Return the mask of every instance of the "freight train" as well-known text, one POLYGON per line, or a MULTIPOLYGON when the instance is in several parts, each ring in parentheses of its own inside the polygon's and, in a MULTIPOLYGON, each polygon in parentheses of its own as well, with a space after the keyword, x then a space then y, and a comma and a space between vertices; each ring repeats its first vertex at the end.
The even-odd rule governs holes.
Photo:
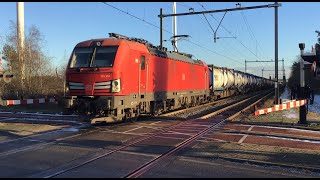
POLYGON ((66 95, 63 101, 65 113, 83 114, 98 118, 102 121, 111 122, 136 119, 140 114, 148 114, 155 116, 167 111, 194 106, 226 97, 269 88, 273 86, 273 81, 250 74, 235 70, 211 65, 207 65, 204 61, 192 59, 192 55, 184 53, 169 51, 165 48, 153 45, 144 39, 128 37, 114 33, 109 33, 110 38, 94 39, 81 42, 76 45, 71 55, 66 71, 66 95))

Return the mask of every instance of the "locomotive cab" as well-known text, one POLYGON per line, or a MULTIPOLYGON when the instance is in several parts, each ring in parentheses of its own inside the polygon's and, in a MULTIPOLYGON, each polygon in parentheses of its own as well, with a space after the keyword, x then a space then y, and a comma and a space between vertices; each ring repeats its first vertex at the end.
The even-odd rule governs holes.
POLYGON ((83 115, 92 115, 96 117, 103 117, 105 121, 109 122, 119 121, 129 117, 136 116, 140 113, 136 111, 139 101, 138 97, 143 94, 146 75, 145 63, 148 57, 148 50, 144 45, 136 42, 131 42, 118 38, 106 38, 102 39, 95 39, 82 42, 77 44, 72 53, 66 71, 66 79, 67 95, 64 99, 64 107, 66 112, 72 112, 83 115))
POLYGON ((67 85, 69 92, 71 91, 73 95, 84 96, 90 96, 101 95, 112 92, 120 92, 121 85, 120 78, 114 78, 113 66, 115 61, 116 54, 119 46, 98 46, 96 47, 76 47, 73 52, 67 70, 67 85))
POLYGON ((123 55, 117 55, 121 46, 121 43, 110 39, 99 39, 97 40, 91 40, 80 43, 74 48, 69 61, 66 72, 66 95, 64 102, 64 106, 66 111, 89 115, 94 114, 104 115, 117 114, 116 109, 113 108, 116 100, 120 101, 115 97, 121 97, 122 82, 121 77, 121 73, 117 67, 117 61, 122 61, 123 55))

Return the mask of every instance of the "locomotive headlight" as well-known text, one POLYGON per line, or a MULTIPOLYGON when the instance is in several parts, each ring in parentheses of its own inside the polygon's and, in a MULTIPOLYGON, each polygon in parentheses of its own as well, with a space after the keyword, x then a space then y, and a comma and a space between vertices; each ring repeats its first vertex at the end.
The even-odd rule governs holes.
POLYGON ((112 85, 111 92, 120 92, 121 88, 120 79, 117 79, 112 81, 112 85))

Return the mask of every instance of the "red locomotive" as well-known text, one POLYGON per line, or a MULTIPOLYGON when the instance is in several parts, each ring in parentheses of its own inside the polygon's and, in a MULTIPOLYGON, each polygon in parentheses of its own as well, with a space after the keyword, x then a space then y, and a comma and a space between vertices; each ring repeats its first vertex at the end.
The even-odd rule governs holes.
MULTIPOLYGON (((127 119, 133 119, 141 114, 150 114, 156 116, 165 111, 171 110, 183 107, 193 106, 210 101, 216 98, 212 81, 213 71, 206 63, 200 60, 193 60, 189 54, 167 51, 166 48, 155 47, 150 43, 143 39, 126 37, 115 33, 109 33, 110 38, 88 40, 77 44, 72 53, 66 72, 66 84, 68 96, 65 99, 65 106, 66 110, 80 114, 94 115, 99 120, 108 122, 119 121, 127 119)), ((231 88, 230 83, 228 87, 231 88)))

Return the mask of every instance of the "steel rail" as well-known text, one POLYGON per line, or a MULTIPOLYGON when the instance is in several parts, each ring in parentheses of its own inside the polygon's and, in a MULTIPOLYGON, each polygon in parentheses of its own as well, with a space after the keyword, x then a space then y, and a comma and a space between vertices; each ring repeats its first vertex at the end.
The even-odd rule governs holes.
POLYGON ((208 103, 197 106, 187 108, 178 110, 176 111, 171 112, 163 114, 164 115, 160 115, 160 116, 164 116, 165 117, 181 113, 187 111, 203 107, 208 105, 212 105, 222 102, 232 99, 234 97, 227 97, 229 98, 220 99, 220 100, 208 103))
POLYGON ((246 111, 254 106, 258 103, 260 102, 269 96, 273 93, 271 90, 270 92, 261 98, 259 99, 255 102, 243 109, 239 111, 233 115, 227 118, 227 120, 232 120, 242 113, 242 112, 246 111))
MULTIPOLYGON (((124 177, 127 178, 135 178, 139 177, 154 167, 161 161, 178 151, 186 147, 196 140, 203 136, 204 135, 211 130, 222 124, 226 121, 228 120, 224 119, 220 120, 216 123, 207 128, 206 128, 195 135, 187 139, 167 152, 156 157, 147 163, 132 171, 124 177)), ((207 119, 211 117, 227 110, 244 103, 251 99, 252 99, 262 94, 258 94, 258 95, 253 96, 239 102, 226 107, 214 112, 204 116, 203 116, 198 119, 207 119)))
MULTIPOLYGON (((198 119, 190 119, 185 121, 175 124, 172 126, 158 130, 155 131, 155 132, 148 136, 141 137, 129 142, 128 143, 113 150, 106 150, 108 151, 103 150, 94 154, 93 156, 88 156, 88 157, 84 159, 85 158, 80 159, 79 162, 74 163, 74 162, 67 163, 61 166, 56 167, 58 168, 53 168, 48 170, 31 176, 32 177, 52 178, 70 171, 74 169, 85 165, 92 162, 109 155, 120 151, 124 149, 144 141, 158 136, 166 132, 171 131, 186 124, 192 123, 194 121, 198 121, 198 119)), ((177 145, 172 150, 172 151, 162 154, 161 157, 165 157, 177 151, 193 142, 200 137, 217 126, 222 124, 225 120, 222 120, 205 129, 200 132, 177 145)), ((229 106, 229 108, 230 108, 234 107, 234 103, 233 105, 229 106)), ((251 97, 247 98, 250 99, 257 96, 258 95, 251 97)), ((223 111, 217 110, 221 113, 223 111)), ((222 108, 225 110, 228 108, 222 108)), ((240 102, 245 102, 244 100, 240 102)), ((153 162, 149 162, 149 164, 151 163, 153 162)))
POLYGON ((198 119, 206 119, 221 113, 222 112, 223 112, 238 105, 248 101, 251 99, 256 97, 260 95, 261 94, 257 94, 257 95, 250 97, 241 101, 231 105, 218 110, 211 113, 203 116, 198 119))
POLYGON ((186 147, 196 140, 201 137, 205 134, 211 130, 224 123, 226 121, 224 120, 220 120, 220 121, 201 131, 195 135, 187 139, 181 143, 177 146, 173 148, 169 151, 157 157, 150 161, 146 164, 143 165, 136 170, 132 171, 132 172, 125 176, 125 178, 135 178, 140 176, 144 173, 149 170, 162 160, 165 158, 186 147))
POLYGON ((195 119, 191 119, 186 121, 178 123, 168 128, 165 128, 157 131, 149 136, 141 137, 132 141, 127 144, 113 150, 109 150, 105 151, 103 150, 92 157, 91 156, 86 159, 82 160, 80 160, 77 164, 73 165, 74 162, 68 163, 63 165, 56 168, 49 169, 48 171, 43 172, 30 176, 32 177, 51 178, 65 173, 74 169, 82 166, 114 153, 136 144, 143 141, 150 139, 170 130, 174 130, 174 128, 187 124, 193 121, 195 121, 195 119))

